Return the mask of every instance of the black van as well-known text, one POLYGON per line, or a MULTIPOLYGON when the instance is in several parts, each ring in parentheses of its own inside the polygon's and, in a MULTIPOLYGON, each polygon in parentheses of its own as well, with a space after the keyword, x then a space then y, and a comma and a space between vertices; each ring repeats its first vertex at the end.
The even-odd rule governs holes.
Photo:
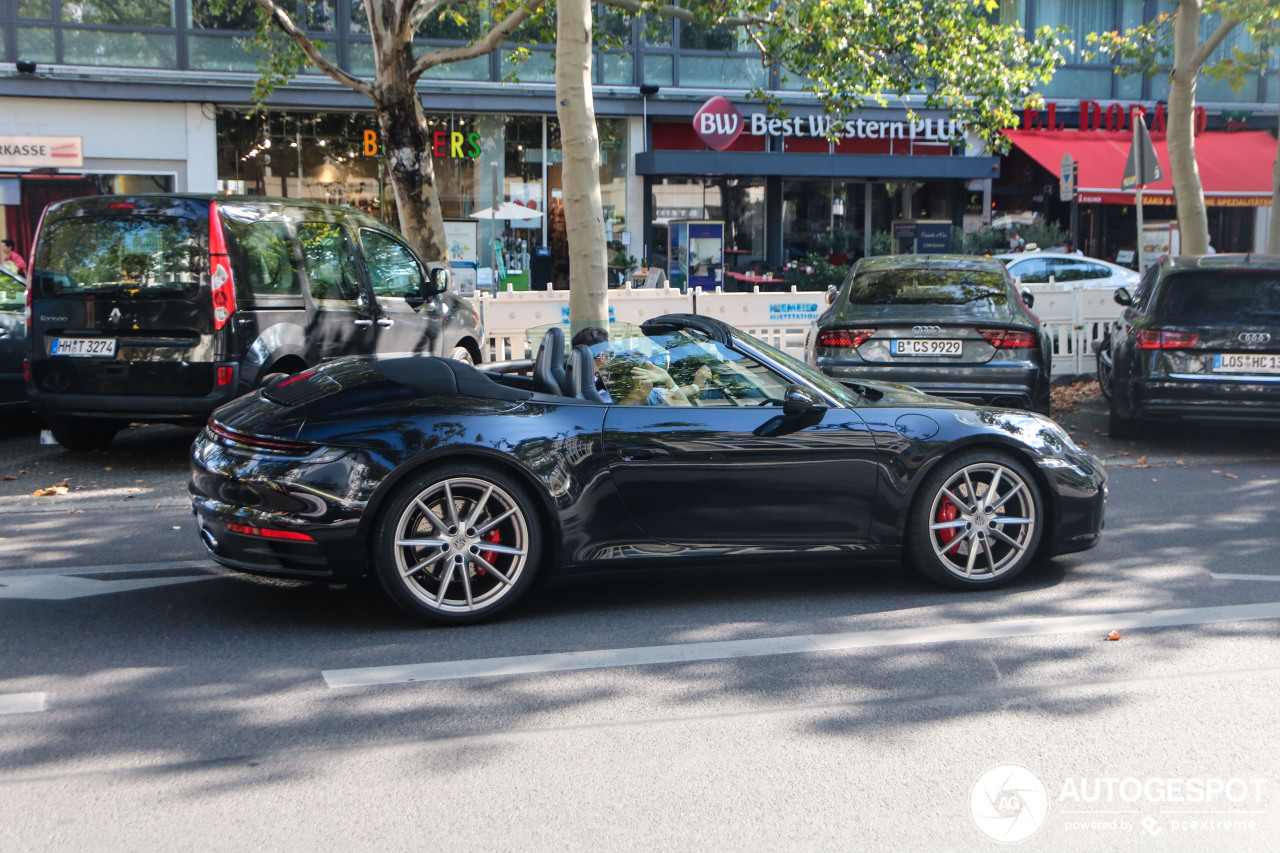
POLYGON ((475 363, 482 361, 480 320, 469 302, 450 291, 446 269, 428 270, 399 234, 373 218, 350 209, 286 199, 196 195, 141 195, 77 198, 48 206, 41 220, 35 242, 28 300, 30 308, 28 398, 62 445, 73 450, 104 448, 119 429, 133 422, 203 423, 214 409, 245 392, 329 359, 350 355, 444 355, 475 363))

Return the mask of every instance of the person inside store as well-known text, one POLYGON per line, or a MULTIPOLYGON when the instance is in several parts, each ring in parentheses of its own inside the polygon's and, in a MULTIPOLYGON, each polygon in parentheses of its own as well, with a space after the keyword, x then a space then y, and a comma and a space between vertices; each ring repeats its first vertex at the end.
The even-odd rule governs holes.
POLYGON ((15 249, 15 242, 9 238, 3 238, 0 242, 0 267, 11 273, 25 277, 27 273, 27 263, 15 249))

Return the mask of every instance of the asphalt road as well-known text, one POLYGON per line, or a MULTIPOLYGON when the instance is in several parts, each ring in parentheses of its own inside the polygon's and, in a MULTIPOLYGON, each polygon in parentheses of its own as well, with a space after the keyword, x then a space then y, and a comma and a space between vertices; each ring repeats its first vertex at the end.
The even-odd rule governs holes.
POLYGON ((765 574, 728 573, 680 581, 643 576, 544 589, 503 622, 458 630, 421 627, 372 590, 235 577, 203 559, 185 499, 185 451, 193 433, 160 426, 129 430, 106 453, 74 454, 39 444, 29 426, 0 437, 0 504, 0 850, 354 850, 703 850, 1002 849, 1035 823, 1025 850, 1272 850, 1279 825, 1280 566, 1275 559, 1280 445, 1274 430, 1162 430, 1139 442, 1113 442, 1105 434, 1105 411, 1096 400, 1057 417, 1109 465, 1111 492, 1106 533, 1098 549, 1040 565, 1006 589, 967 595, 941 590, 904 571, 780 568, 765 574), (66 482, 66 493, 37 497, 31 492, 66 482))

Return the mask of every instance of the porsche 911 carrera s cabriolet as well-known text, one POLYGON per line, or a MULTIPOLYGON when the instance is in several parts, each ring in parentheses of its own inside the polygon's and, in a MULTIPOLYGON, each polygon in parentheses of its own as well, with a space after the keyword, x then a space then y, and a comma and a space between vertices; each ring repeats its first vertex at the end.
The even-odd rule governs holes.
POLYGON ((560 327, 545 328, 527 376, 442 358, 343 359, 276 382, 217 410, 193 445, 190 493, 203 541, 214 561, 248 573, 346 582, 372 575, 401 608, 437 623, 460 624, 491 618, 517 603, 539 573, 565 575, 621 570, 833 560, 853 564, 907 562, 938 583, 965 590, 1006 584, 1037 559, 1092 548, 1101 536, 1106 495, 1105 470, 1052 420, 1030 412, 957 403, 886 383, 837 381, 725 323, 698 315, 666 315, 636 327, 579 330, 568 347, 560 327))

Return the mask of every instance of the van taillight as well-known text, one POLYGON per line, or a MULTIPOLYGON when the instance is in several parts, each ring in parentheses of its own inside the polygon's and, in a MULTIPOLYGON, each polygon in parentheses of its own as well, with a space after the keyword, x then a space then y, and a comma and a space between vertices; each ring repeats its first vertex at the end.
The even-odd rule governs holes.
POLYGON ((32 284, 28 283, 25 293, 25 306, 24 310, 25 318, 25 323, 30 335, 30 331, 33 327, 33 312, 32 307, 33 303, 32 284))
POLYGON ((226 386, 231 384, 234 379, 234 369, 229 366, 218 366, 216 372, 216 380, 218 386, 226 386))
POLYGON ((214 330, 222 329, 236 309, 234 284, 223 227, 216 202, 211 202, 209 213, 209 240, 212 298, 214 310, 214 330))

